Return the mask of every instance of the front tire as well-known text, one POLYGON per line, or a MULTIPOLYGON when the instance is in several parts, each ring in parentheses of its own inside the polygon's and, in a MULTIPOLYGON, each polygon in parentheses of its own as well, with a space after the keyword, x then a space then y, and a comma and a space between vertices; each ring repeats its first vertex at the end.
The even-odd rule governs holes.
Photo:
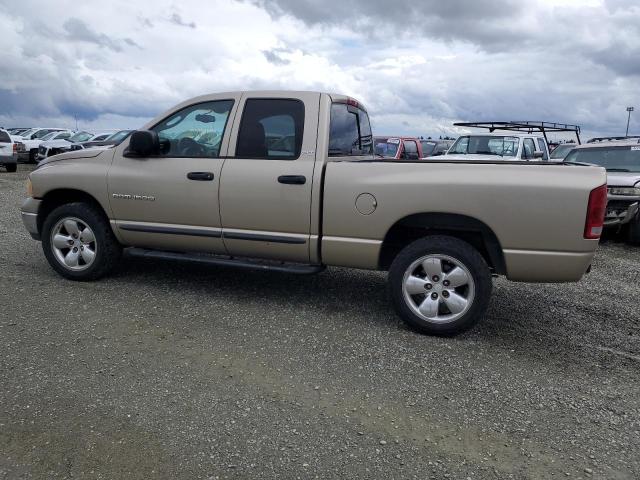
POLYGON ((7 171, 8 172, 13 173, 17 171, 17 164, 6 164, 5 167, 7 171))
POLYGON ((32 149, 29 153, 29 163, 37 163, 37 158, 38 150, 36 149, 32 149))
POLYGON ((108 221, 99 209, 89 204, 77 202, 60 206, 53 210, 45 219, 42 230, 42 245, 44 254, 52 268, 62 276, 70 280, 85 281, 95 280, 109 273, 117 265, 122 253, 122 248, 115 237, 112 231, 108 221))
POLYGON ((415 241, 402 250, 394 260, 389 271, 389 287, 394 308, 400 317, 411 327, 423 333, 433 335, 450 336, 459 334, 470 329, 482 319, 488 306, 492 288, 491 272, 484 259, 477 250, 467 243, 454 237, 440 236, 430 236, 415 241))

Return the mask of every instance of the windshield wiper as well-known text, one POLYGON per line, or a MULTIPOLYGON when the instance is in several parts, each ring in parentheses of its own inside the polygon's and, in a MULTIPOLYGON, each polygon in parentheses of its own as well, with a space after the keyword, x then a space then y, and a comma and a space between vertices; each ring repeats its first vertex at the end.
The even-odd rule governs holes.
POLYGON ((611 172, 629 172, 632 170, 621 168, 606 168, 606 171, 611 172))

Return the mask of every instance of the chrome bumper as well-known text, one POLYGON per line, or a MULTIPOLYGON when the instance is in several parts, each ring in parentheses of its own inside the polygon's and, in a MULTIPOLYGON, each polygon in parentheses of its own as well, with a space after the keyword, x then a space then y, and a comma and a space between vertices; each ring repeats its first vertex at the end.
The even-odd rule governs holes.
POLYGON ((627 224, 633 220, 637 216, 640 209, 640 205, 639 201, 634 203, 630 204, 626 210, 618 208, 619 209, 613 209, 607 208, 606 216, 604 222, 604 227, 609 227, 627 224))
POLYGON ((31 198, 27 198, 23 203, 21 212, 23 224, 33 239, 40 240, 40 234, 38 230, 38 212, 41 202, 41 200, 31 198))

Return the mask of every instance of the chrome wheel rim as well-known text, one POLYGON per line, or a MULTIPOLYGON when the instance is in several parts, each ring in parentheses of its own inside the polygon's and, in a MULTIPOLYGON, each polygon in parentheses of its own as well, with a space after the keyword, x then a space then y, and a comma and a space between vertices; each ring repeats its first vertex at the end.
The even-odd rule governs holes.
POLYGON ((466 266, 458 260, 450 256, 438 254, 432 254, 420 258, 413 262, 407 269, 404 276, 402 285, 405 302, 414 313, 423 320, 433 323, 448 323, 456 321, 470 309, 475 296, 475 285, 472 275, 466 266))
POLYGON ((90 227, 83 221, 74 217, 66 217, 57 222, 51 232, 50 240, 53 253, 59 263, 64 267, 73 271, 80 271, 85 270, 93 264, 97 250, 97 245, 94 233, 90 227))

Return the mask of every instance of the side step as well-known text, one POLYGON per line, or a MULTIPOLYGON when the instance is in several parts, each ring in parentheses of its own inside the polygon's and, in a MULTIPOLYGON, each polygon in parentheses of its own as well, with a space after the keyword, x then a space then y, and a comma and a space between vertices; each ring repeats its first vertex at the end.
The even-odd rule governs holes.
POLYGON ((223 266, 235 267, 267 271, 273 271, 297 274, 313 274, 321 272, 327 268, 323 265, 312 265, 291 263, 272 261, 257 259, 242 259, 226 256, 196 253, 191 253, 169 252, 132 247, 125 250, 127 254, 134 257, 184 261, 205 264, 223 266))

